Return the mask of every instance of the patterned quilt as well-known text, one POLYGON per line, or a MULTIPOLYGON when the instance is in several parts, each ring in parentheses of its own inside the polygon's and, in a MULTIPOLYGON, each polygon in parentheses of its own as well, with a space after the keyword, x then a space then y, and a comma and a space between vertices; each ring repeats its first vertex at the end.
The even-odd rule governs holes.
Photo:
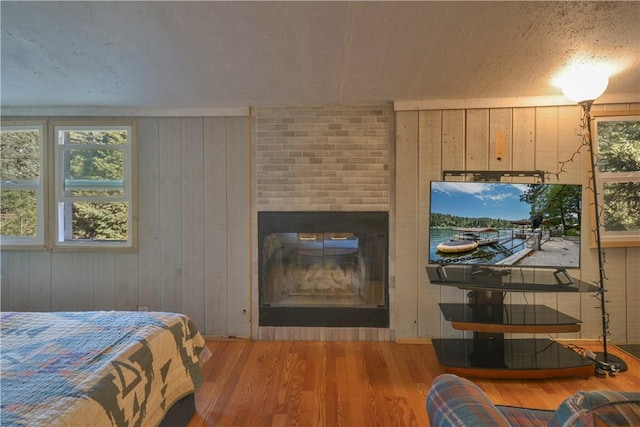
POLYGON ((0 367, 0 396, 1 406, 0 421, 2 426, 157 426, 173 403, 194 391, 202 383, 202 373, 199 355, 204 346, 204 340, 188 317, 178 314, 154 312, 65 312, 43 313, 8 312, 1 314, 0 367))

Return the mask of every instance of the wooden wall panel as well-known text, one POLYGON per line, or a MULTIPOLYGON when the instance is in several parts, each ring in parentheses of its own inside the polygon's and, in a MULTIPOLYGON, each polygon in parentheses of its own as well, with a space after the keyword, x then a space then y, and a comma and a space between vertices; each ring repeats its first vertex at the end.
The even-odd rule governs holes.
POLYGON ((29 303, 29 288, 23 285, 25 279, 23 275, 28 274, 28 253, 23 251, 17 252, 7 251, 2 253, 1 259, 2 273, 2 285, 1 289, 2 293, 2 310, 5 311, 17 310, 13 307, 26 307, 29 303))
POLYGON ((180 312, 183 308, 183 281, 182 214, 181 127, 181 118, 161 118, 159 124, 159 165, 160 177, 159 181, 160 195, 159 203, 160 215, 160 252, 161 310, 180 312))
POLYGON ((396 163, 403 166, 396 168, 395 211, 396 224, 395 237, 396 254, 395 267, 395 306, 397 315, 395 321, 397 339, 408 338, 417 336, 418 328, 418 302, 415 298, 418 294, 418 276, 416 266, 422 264, 418 258, 418 237, 416 233, 418 226, 418 150, 418 112, 402 112, 396 116, 396 163))
MULTIPOLYGON (((15 280, 10 280, 10 271, 12 263, 10 263, 11 253, 7 251, 0 253, 0 311, 7 311, 16 310, 18 306, 13 306, 10 302, 11 285, 15 284, 15 280)), ((12 252, 16 254, 20 252, 12 252)))
POLYGON ((556 171, 558 164, 558 154, 557 150, 558 140, 558 107, 545 107, 536 109, 536 133, 534 157, 535 161, 535 169, 543 171, 556 171))
MULTIPOLYGON (((82 281, 82 285, 75 286, 76 279, 78 275, 75 269, 76 267, 77 258, 75 253, 57 252, 52 254, 51 285, 51 311, 67 311, 74 310, 76 305, 73 301, 78 298, 82 298, 85 293, 89 291, 93 291, 93 283, 86 281, 82 281), (76 289, 82 294, 77 297, 73 294, 76 289), (83 290, 83 287, 90 288, 89 290, 83 290)), ((20 307, 15 309, 22 310, 20 307)))
POLYGON ((625 298, 626 304, 626 338, 619 342, 625 342, 640 343, 640 310, 638 309, 640 306, 640 248, 626 248, 626 294, 625 298))
POLYGON ((49 311, 51 306, 51 253, 44 251, 32 251, 30 252, 22 252, 23 256, 28 256, 29 259, 28 274, 29 304, 27 310, 32 311, 49 311))
POLYGON ((183 229, 182 235, 183 261, 183 312, 189 315, 197 325, 205 325, 205 306, 204 302, 205 290, 204 263, 205 243, 204 236, 205 222, 204 199, 204 163, 203 118, 182 118, 181 123, 182 189, 182 207, 183 229))
POLYGON ((512 141, 512 109, 508 108, 491 109, 489 117, 489 145, 487 148, 489 153, 488 157, 489 159, 488 166, 489 170, 512 170, 512 151, 511 147, 512 141), (504 153, 498 160, 497 151, 499 138, 504 140, 504 153))
POLYGON ((465 170, 487 170, 489 166, 489 149, 488 145, 489 135, 489 109, 474 109, 466 111, 465 166, 465 170))
MULTIPOLYGON (((418 225, 419 248, 418 265, 419 312, 418 337, 439 337, 443 320, 440 310, 434 309, 432 302, 441 300, 442 287, 433 285, 427 280, 425 266, 428 259, 429 245, 429 223, 428 219, 430 210, 430 182, 441 180, 442 160, 442 111, 421 111, 419 115, 418 142, 419 168, 418 173, 419 179, 418 188, 419 208, 417 221, 418 225)), ((399 311, 398 316, 403 315, 399 311)))
POLYGON ((511 161, 514 170, 530 171, 535 169, 535 136, 536 108, 514 108, 513 113, 512 149, 510 153, 511 161))
POLYGON ((465 133, 465 110, 444 110, 442 114, 442 166, 443 170, 466 170, 465 159, 465 143, 464 139, 465 133))
POLYGON ((91 253, 72 253, 72 268, 68 277, 69 282, 62 284, 70 287, 72 295, 72 309, 80 311, 92 309, 94 301, 94 261, 98 254, 91 253))
POLYGON ((150 310, 158 310, 162 307, 161 290, 161 258, 160 197, 159 134, 159 118, 142 118, 138 120, 138 215, 138 304, 148 306, 150 310))
POLYGON ((249 165, 249 143, 247 118, 227 118, 227 172, 226 176, 227 194, 227 216, 228 280, 227 285, 228 295, 227 330, 229 335, 245 337, 250 335, 249 315, 250 311, 249 301, 251 290, 251 276, 249 266, 251 262, 251 246, 249 238, 250 220, 250 185, 248 169, 249 165))
MULTIPOLYGON (((587 147, 582 147, 582 142, 580 125, 581 121, 581 113, 573 106, 562 106, 558 108, 558 162, 563 162, 557 165, 555 169, 551 169, 550 172, 557 171, 561 172, 558 176, 559 181, 563 183, 574 184, 581 184, 584 173, 591 168, 584 162, 585 158, 578 151, 585 152, 587 147)), ((555 176, 550 179, 555 179, 555 176)))
POLYGON ((109 252, 100 254, 93 259, 94 279, 94 298, 92 310, 111 310, 117 306, 116 299, 116 254, 109 252))
POLYGON ((227 127, 225 118, 206 118, 204 124, 204 161, 207 166, 204 171, 204 201, 207 214, 204 233, 207 246, 204 254, 205 274, 205 325, 209 334, 222 336, 227 335, 228 309, 227 287, 228 279, 228 254, 227 247, 228 243, 227 222, 227 186, 220 183, 226 183, 227 165, 227 144, 227 127))
MULTIPOLYGON (((607 248, 605 251, 606 260, 605 269, 605 275, 606 301, 605 306, 609 316, 610 338, 612 342, 625 342, 627 331, 627 289, 634 286, 626 286, 628 282, 626 263, 627 259, 626 253, 628 248, 607 248)), ((632 310, 637 311, 638 306, 632 310)), ((636 281, 636 287, 640 285, 636 281)))
MULTIPOLYGON (((139 302, 138 295, 138 256, 134 253, 117 253, 115 257, 116 305, 116 310, 135 311, 139 302)), ((174 311, 182 312, 179 309, 174 311)))

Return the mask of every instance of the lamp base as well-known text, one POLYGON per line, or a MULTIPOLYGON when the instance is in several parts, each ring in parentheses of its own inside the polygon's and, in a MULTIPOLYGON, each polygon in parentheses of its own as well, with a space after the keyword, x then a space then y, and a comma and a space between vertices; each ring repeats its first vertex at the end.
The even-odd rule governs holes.
POLYGON ((605 361, 604 352, 594 352, 595 356, 596 368, 596 376, 600 377, 604 377, 608 374, 613 377, 620 372, 626 372, 628 369, 626 362, 618 356, 608 353, 605 361))

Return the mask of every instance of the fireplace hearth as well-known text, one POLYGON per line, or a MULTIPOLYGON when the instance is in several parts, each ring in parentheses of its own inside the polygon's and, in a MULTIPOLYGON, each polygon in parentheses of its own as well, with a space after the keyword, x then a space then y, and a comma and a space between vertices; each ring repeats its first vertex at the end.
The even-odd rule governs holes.
POLYGON ((388 276, 388 252, 389 240, 387 212, 262 212, 258 212, 259 284, 259 326, 352 327, 389 327, 388 276))

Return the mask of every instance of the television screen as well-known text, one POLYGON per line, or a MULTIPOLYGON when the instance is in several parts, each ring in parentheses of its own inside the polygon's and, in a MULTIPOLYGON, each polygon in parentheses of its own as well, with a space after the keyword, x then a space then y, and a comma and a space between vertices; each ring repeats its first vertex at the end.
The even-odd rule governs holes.
POLYGON ((428 264, 451 265, 468 265, 565 268, 576 268, 580 266, 581 213, 582 185, 552 184, 524 184, 493 182, 467 182, 433 181, 430 188, 429 255, 428 264))

